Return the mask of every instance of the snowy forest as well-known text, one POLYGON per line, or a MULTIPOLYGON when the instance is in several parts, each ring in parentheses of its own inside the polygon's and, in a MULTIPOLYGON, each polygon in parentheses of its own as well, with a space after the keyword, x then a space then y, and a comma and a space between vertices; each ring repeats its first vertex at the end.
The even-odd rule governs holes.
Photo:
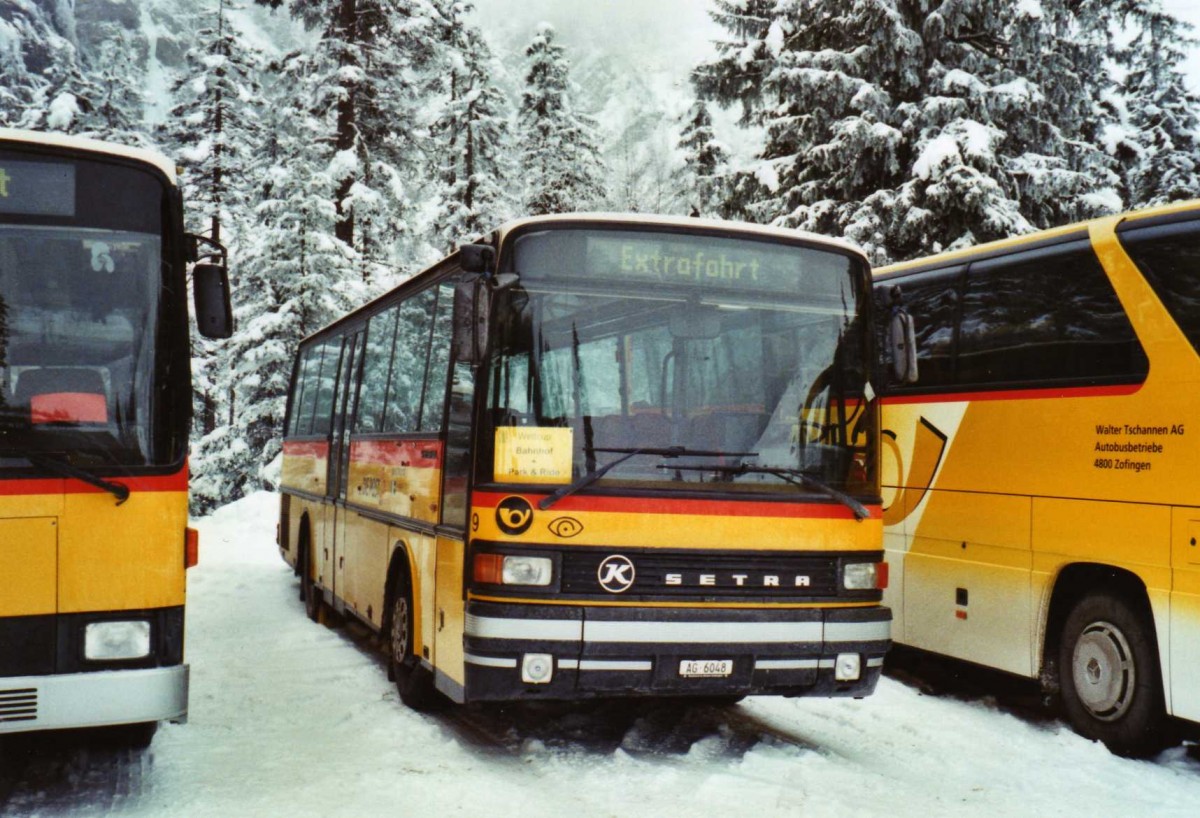
POLYGON ((658 212, 767 223, 847 238, 882 264, 1129 209, 1200 196, 1200 100, 1187 86, 1181 64, 1196 46, 1192 30, 1151 0, 701 0, 724 34, 700 63, 683 68, 687 82, 667 93, 600 45, 572 54, 551 25, 535 26, 517 43, 488 31, 465 0, 93 0, 0 0, 0 126, 64 132, 160 150, 179 166, 191 229, 228 245, 237 333, 226 342, 193 338, 194 416, 192 457, 194 511, 203 512, 271 484, 292 358, 299 340, 341 314, 392 287, 459 245, 516 216, 582 210, 658 212))

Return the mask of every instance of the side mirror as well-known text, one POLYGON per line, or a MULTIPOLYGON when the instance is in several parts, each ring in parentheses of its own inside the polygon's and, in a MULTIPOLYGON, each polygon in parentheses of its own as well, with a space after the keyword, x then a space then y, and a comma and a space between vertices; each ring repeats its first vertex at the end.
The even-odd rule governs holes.
POLYGON ((233 335, 233 320, 227 267, 219 264, 202 263, 195 265, 192 272, 194 301, 198 330, 205 338, 226 339, 233 335))
POLYGON ((483 279, 476 276, 471 276, 456 286, 453 309, 453 351, 456 362, 478 365, 483 359, 486 351, 489 305, 488 290, 483 284, 483 279))
POLYGON ((487 274, 491 272, 495 264, 495 249, 489 245, 481 244, 469 244, 459 247, 460 259, 460 264, 464 272, 472 274, 487 274))

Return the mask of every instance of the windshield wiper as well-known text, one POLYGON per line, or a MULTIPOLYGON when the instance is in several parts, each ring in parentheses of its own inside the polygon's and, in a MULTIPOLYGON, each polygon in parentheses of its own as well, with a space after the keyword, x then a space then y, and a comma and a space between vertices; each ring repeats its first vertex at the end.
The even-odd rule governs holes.
POLYGON ((106 491, 116 497, 118 506, 124 503, 130 496, 130 489, 126 486, 105 480, 78 466, 73 465, 68 461, 49 456, 43 453, 23 452, 19 456, 27 460, 32 464, 52 471, 62 476, 76 479, 106 491))
POLYGON ((745 474, 758 474, 773 475, 791 484, 816 491, 837 500, 852 511, 856 520, 860 522, 870 516, 869 510, 861 503, 849 495, 810 475, 799 469, 782 467, 755 466, 744 463, 736 466, 660 466, 660 468, 672 468, 696 471, 719 471, 726 472, 733 476, 745 474))
POLYGON ((694 450, 681 446, 663 447, 614 448, 594 447, 591 451, 621 454, 622 456, 582 476, 568 486, 561 488, 539 501, 538 508, 545 511, 563 498, 573 494, 599 480, 612 469, 637 455, 654 455, 670 458, 685 456, 706 457, 752 457, 758 454, 751 452, 729 452, 717 450, 694 450))

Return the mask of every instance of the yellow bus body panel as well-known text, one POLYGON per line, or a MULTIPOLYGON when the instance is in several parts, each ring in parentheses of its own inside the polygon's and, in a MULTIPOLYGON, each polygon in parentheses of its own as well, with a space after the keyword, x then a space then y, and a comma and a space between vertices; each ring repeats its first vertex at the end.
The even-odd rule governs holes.
MULTIPOLYGON (((1058 577, 1071 565, 1085 563, 1112 566, 1132 573, 1145 584, 1156 624, 1169 710, 1184 718, 1200 719, 1200 688, 1186 669, 1200 666, 1200 545, 1192 545, 1200 535, 1200 412, 1200 357, 1120 244, 1115 231, 1123 216, 1087 223, 1088 236, 1149 359, 1149 372, 1142 385, 1090 395, 1039 389, 1037 395, 992 393, 886 399, 883 406, 882 473, 886 548, 892 579, 884 601, 894 609, 893 631, 897 641, 1032 677, 1040 673, 1051 596, 1058 577), (1144 447, 1143 451, 1120 451, 1130 443, 1144 447)), ((988 249, 1025 250, 1032 241, 1079 227, 997 242, 988 249)), ((946 255, 965 263, 981 251, 974 249, 946 255)), ((1197 209, 1195 203, 1149 214, 1197 209)), ((903 263, 881 272, 904 271, 903 263)))

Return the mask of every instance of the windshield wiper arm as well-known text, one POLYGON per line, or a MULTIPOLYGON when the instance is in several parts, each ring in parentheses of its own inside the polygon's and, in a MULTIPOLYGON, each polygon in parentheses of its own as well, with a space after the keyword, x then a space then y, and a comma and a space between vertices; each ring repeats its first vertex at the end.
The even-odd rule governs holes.
POLYGON ((538 508, 545 511, 563 498, 575 493, 597 481, 617 466, 637 455, 655 455, 670 458, 685 456, 708 457, 742 457, 757 456, 752 452, 728 452, 716 450, 692 450, 682 446, 662 447, 614 448, 602 447, 594 447, 591 451, 622 454, 622 456, 584 475, 566 487, 561 488, 539 501, 538 508))
POLYGON ((817 491, 838 501, 849 508, 858 522, 871 516, 869 510, 861 503, 849 495, 808 474, 799 469, 782 467, 754 466, 745 463, 735 466, 682 467, 674 466, 660 468, 676 468, 686 470, 723 471, 732 475, 747 474, 763 474, 776 476, 791 484, 817 491))
POLYGON ((130 491, 127 486, 105 480, 80 467, 74 465, 66 461, 55 458, 42 453, 23 452, 19 455, 36 466, 40 466, 63 476, 76 479, 101 489, 116 497, 118 506, 124 503, 130 496, 130 491))

